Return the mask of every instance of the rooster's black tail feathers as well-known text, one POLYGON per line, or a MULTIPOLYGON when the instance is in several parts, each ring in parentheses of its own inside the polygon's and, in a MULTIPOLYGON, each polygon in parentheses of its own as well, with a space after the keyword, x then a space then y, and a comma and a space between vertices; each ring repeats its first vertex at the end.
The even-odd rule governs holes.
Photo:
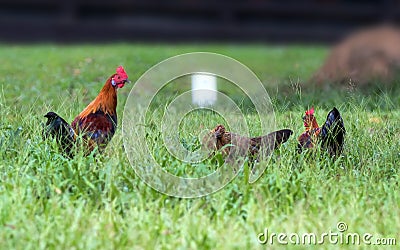
POLYGON ((49 112, 44 116, 48 119, 46 123, 46 126, 43 132, 44 139, 51 138, 55 138, 62 149, 66 156, 70 157, 74 156, 72 150, 75 140, 75 133, 71 126, 62 118, 54 112, 49 112))
POLYGON ((338 110, 335 107, 328 113, 326 121, 323 126, 320 135, 322 149, 326 150, 331 156, 338 156, 343 152, 344 139, 346 132, 343 120, 338 110))

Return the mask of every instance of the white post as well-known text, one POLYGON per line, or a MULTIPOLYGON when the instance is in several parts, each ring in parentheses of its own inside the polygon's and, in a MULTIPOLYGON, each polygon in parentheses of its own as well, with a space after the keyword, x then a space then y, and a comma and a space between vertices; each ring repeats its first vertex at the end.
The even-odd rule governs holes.
POLYGON ((201 107, 213 105, 217 100, 217 80, 215 76, 206 74, 193 74, 191 78, 192 78, 192 103, 195 104, 199 105, 201 107))

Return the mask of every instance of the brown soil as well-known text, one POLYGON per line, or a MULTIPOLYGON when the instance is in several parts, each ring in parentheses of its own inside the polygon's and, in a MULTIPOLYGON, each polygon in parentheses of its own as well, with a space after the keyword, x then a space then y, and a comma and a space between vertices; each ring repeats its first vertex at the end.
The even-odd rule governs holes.
POLYGON ((389 26, 381 26, 360 31, 351 35, 342 42, 333 48, 330 54, 323 65, 313 76, 310 81, 320 86, 331 83, 343 86, 351 84, 358 86, 363 86, 378 81, 383 84, 387 84, 393 83, 392 79, 400 74, 400 30, 389 26))

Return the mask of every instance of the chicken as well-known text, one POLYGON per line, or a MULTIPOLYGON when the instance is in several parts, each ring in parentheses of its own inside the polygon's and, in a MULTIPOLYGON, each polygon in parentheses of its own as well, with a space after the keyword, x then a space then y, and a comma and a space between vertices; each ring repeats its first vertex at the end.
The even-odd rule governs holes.
POLYGON ((251 161, 254 161, 257 157, 261 150, 268 155, 274 150, 278 148, 281 144, 285 143, 293 132, 292 130, 286 129, 275 131, 264 136, 254 137, 250 138, 226 131, 224 125, 218 125, 206 135, 203 139, 203 144, 207 148, 213 150, 221 150, 222 154, 225 156, 229 155, 232 146, 238 146, 235 153, 239 156, 243 156, 247 155, 251 161))
POLYGON ((117 115, 116 111, 117 103, 117 89, 124 87, 125 83, 129 82, 128 77, 123 67, 119 66, 114 74, 109 77, 98 95, 73 121, 69 127, 68 123, 54 112, 49 112, 44 116, 48 119, 47 123, 47 128, 45 131, 46 137, 50 136, 52 137, 56 136, 64 152, 70 154, 70 145, 77 141, 78 137, 84 140, 85 153, 88 154, 98 147, 102 152, 115 133, 117 125, 117 115), (74 132, 74 136, 72 136, 72 131, 74 132))
POLYGON ((343 152, 344 139, 346 132, 343 120, 338 110, 334 107, 328 114, 325 123, 321 129, 318 124, 314 115, 314 107, 306 111, 303 118, 304 126, 306 130, 298 137, 298 152, 301 152, 305 148, 312 148, 316 146, 316 145, 320 145, 322 150, 326 151, 332 156, 338 156, 343 152))

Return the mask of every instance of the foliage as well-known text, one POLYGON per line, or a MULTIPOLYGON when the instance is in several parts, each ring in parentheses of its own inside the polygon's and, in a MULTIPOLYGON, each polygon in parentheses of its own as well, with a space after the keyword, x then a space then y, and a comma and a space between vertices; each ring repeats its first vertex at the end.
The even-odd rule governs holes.
MULTIPOLYGON (((276 47, 257 45, 178 45, 119 45, 56 46, 52 45, 17 46, 0 45, 1 64, 0 125, 0 249, 102 249, 197 249, 253 248, 261 247, 256 236, 267 228, 272 232, 310 232, 321 233, 336 229, 336 225, 340 220, 349 224, 348 232, 370 233, 377 237, 399 237, 400 223, 399 163, 400 129, 398 122, 400 118, 399 95, 375 89, 368 93, 360 93, 354 90, 311 91, 305 83, 326 55, 326 47, 276 47), (70 121, 97 94, 105 79, 117 65, 123 64, 133 82, 152 65, 170 56, 191 51, 209 51, 222 53, 243 62, 259 76, 270 92, 275 109, 277 128, 289 127, 295 132, 293 137, 274 154, 263 176, 254 184, 247 183, 248 168, 222 190, 212 195, 195 199, 182 199, 165 196, 150 188, 137 177, 124 152, 120 126, 104 155, 96 157, 79 155, 70 161, 59 154, 55 141, 42 141, 41 132, 45 113, 51 109, 70 121), (312 104, 315 108, 317 120, 323 121, 333 104, 341 111, 347 131, 344 155, 335 161, 320 152, 295 153, 297 135, 303 130, 301 117, 305 109, 312 104)), ((168 170, 180 174, 190 173, 190 166, 183 164, 169 156, 160 148, 168 170)), ((125 100, 129 92, 129 85, 120 90, 118 112, 120 125, 125 100)), ((196 147, 195 137, 188 132, 181 137, 187 147, 196 147)), ((198 126, 199 121, 187 120, 186 127, 198 126)), ((326 242, 325 247, 337 247, 326 242)), ((258 136, 256 128, 251 132, 258 136)), ((148 140, 157 140, 156 135, 148 140)))

